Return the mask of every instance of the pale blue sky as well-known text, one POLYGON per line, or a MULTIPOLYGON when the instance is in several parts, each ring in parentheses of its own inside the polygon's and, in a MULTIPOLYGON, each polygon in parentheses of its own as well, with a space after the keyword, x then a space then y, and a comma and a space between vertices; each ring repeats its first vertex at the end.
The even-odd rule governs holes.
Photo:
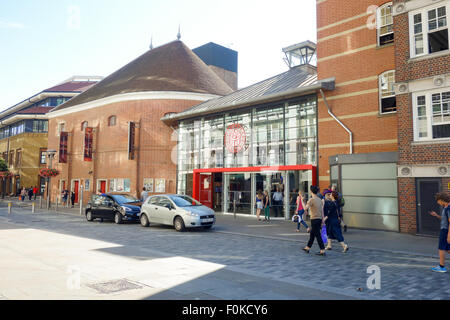
POLYGON ((155 48, 175 39, 180 25, 183 42, 192 49, 209 42, 214 42, 239 52, 239 87, 244 87, 287 70, 283 57, 282 48, 306 40, 316 41, 316 0, 184 0, 0 0, 0 111, 74 75, 92 75, 107 76, 148 50, 152 34, 155 48))

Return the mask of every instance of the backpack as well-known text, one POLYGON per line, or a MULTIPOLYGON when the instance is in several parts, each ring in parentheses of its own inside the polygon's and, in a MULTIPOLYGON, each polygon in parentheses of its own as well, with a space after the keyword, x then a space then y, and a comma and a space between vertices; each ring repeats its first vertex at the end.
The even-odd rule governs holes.
POLYGON ((341 197, 340 201, 339 199, 339 203, 340 207, 344 207, 345 205, 345 201, 344 197, 341 197))

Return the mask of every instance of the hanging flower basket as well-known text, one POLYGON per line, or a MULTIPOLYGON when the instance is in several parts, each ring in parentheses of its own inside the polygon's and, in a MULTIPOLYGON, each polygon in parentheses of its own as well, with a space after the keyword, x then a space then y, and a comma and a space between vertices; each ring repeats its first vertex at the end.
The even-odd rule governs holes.
POLYGON ((1 172, 0 173, 0 178, 3 179, 8 179, 13 177, 13 173, 12 173, 8 171, 3 171, 1 172))
POLYGON ((40 169, 39 174, 42 177, 46 178, 50 177, 54 177, 58 175, 59 175, 59 171, 56 169, 42 168, 44 169, 40 169))

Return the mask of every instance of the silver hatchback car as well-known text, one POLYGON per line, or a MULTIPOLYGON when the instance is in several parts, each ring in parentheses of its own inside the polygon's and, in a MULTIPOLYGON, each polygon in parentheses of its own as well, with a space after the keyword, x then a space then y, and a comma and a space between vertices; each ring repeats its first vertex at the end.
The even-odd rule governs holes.
POLYGON ((148 227, 151 223, 175 226, 176 231, 183 231, 187 228, 199 228, 210 229, 215 223, 215 212, 211 209, 203 205, 191 197, 184 195, 157 195, 155 196, 151 196, 145 200, 141 208, 140 217, 140 222, 143 227, 148 227))

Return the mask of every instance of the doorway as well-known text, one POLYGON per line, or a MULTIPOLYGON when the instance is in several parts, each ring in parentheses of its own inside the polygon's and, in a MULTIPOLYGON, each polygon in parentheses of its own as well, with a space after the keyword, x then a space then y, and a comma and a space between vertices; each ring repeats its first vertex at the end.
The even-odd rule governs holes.
POLYGON ((212 193, 213 187, 212 174, 201 174, 200 177, 200 183, 199 187, 200 187, 199 193, 200 199, 199 197, 199 202, 206 206, 210 208, 213 208, 213 200, 212 193))
POLYGON ((75 198, 74 203, 78 203, 79 195, 79 187, 80 181, 78 180, 73 180, 73 188, 72 190, 75 194, 75 198))
POLYGON ((213 173, 213 191, 212 195, 213 203, 213 209, 217 212, 223 212, 223 182, 223 173, 213 173))
POLYGON ((429 214, 430 211, 434 211, 441 215, 442 208, 437 204, 434 196, 441 191, 441 179, 431 179, 417 179, 416 181, 417 199, 416 197, 417 213, 417 230, 418 234, 429 235, 435 235, 439 234, 440 225, 439 220, 429 214))

